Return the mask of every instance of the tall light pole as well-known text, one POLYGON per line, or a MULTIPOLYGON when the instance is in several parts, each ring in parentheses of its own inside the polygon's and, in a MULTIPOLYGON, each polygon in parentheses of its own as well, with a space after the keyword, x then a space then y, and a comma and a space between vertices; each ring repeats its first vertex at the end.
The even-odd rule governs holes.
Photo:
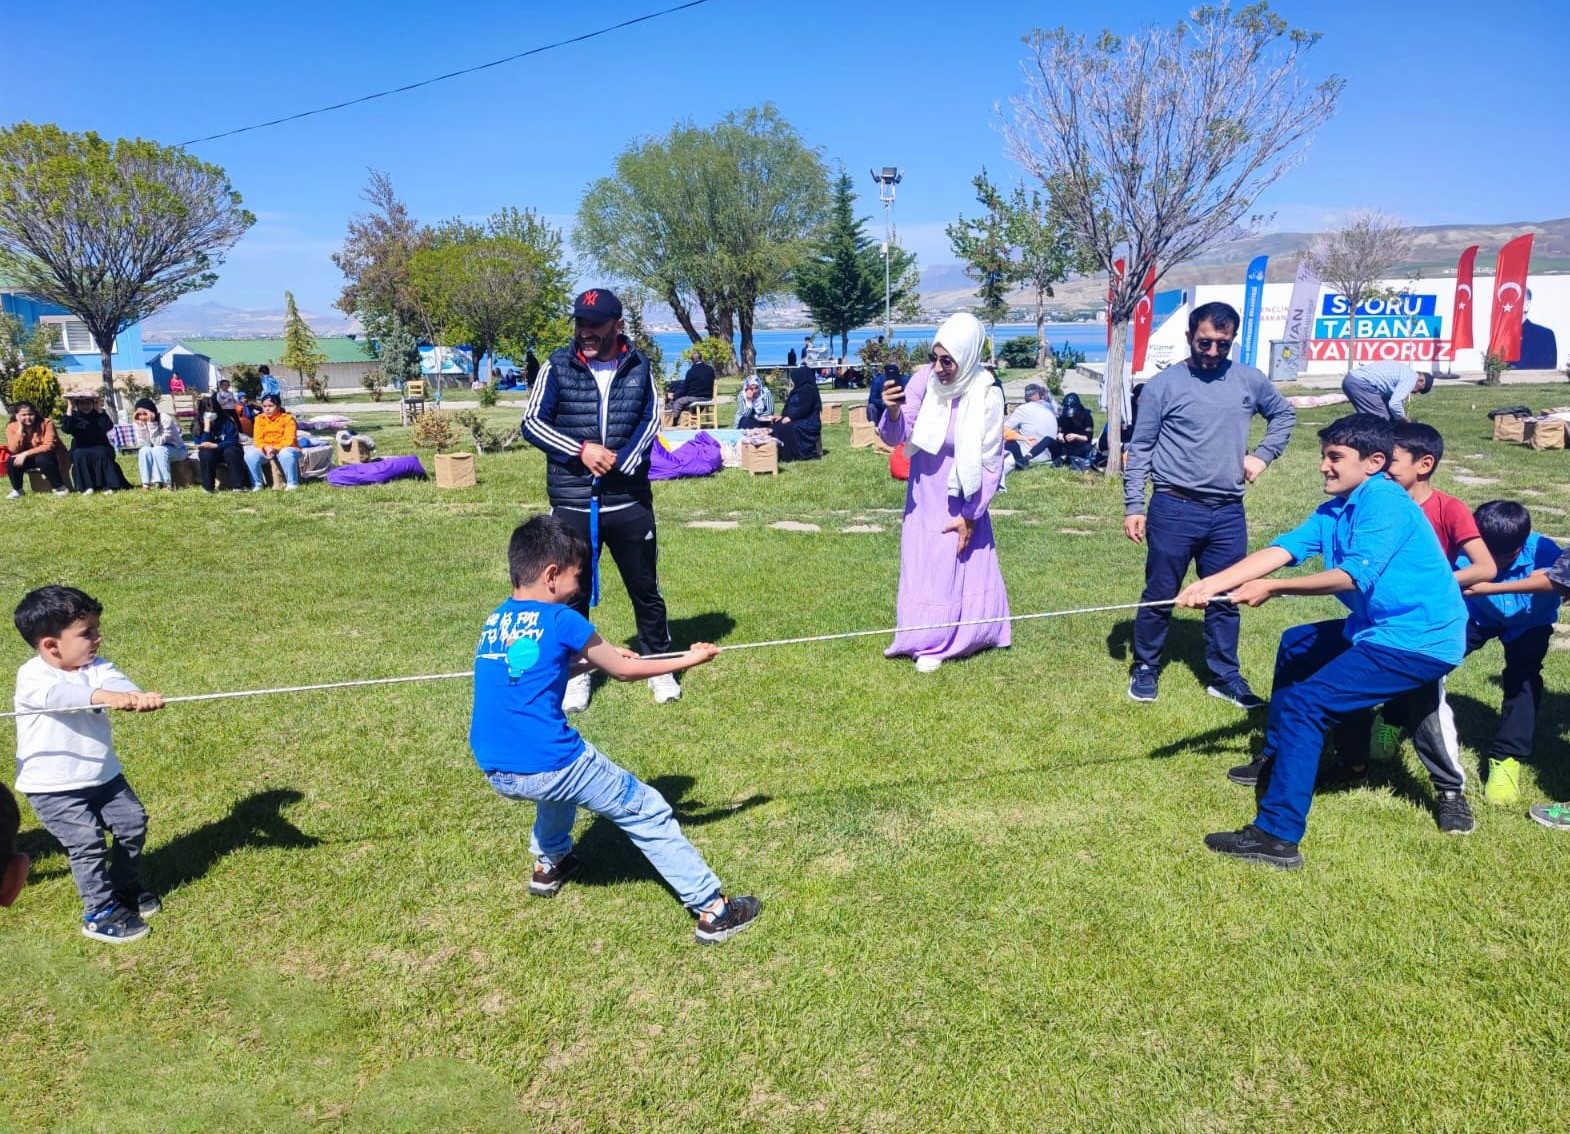
POLYGON ((883 243, 885 266, 885 326, 884 337, 886 344, 892 339, 891 320, 890 248, 892 241, 892 223, 891 210, 895 199, 896 187, 903 179, 903 170, 887 166, 879 170, 872 170, 871 175, 879 187, 879 196, 885 210, 885 239, 883 243))

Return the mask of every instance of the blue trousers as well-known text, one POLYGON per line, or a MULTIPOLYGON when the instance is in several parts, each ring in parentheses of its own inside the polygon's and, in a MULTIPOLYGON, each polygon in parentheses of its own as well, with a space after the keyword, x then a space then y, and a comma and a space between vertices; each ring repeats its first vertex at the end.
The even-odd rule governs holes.
POLYGON ((1278 838, 1297 843, 1303 836, 1324 740, 1331 727, 1347 717, 1444 677, 1456 665, 1421 654, 1366 643, 1354 645, 1344 635, 1345 619, 1294 626, 1283 633, 1278 649, 1263 755, 1273 760, 1268 782, 1259 803, 1255 826, 1278 838))
MULTIPOLYGON (((1239 562, 1247 553, 1248 536, 1244 508, 1241 502, 1214 508, 1160 491, 1152 495, 1146 512, 1146 581, 1141 602, 1172 600, 1178 595, 1190 563, 1196 561, 1200 577, 1211 576, 1239 562)), ((1205 606, 1204 629, 1206 664, 1215 683, 1226 683, 1239 676, 1238 647, 1240 617, 1238 609, 1230 603, 1215 603, 1205 606)), ((1136 614, 1134 626, 1134 657, 1137 664, 1160 669, 1172 607, 1142 608, 1136 614)))

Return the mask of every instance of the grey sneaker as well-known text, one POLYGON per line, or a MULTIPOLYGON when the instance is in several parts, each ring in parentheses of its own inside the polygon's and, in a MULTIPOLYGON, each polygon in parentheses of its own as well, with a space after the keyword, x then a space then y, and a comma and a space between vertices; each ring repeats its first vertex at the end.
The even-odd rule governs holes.
POLYGON ((719 943, 741 932, 753 924, 761 914, 761 900, 751 895, 727 897, 723 908, 718 916, 705 913, 700 915, 694 938, 701 944, 719 943))
POLYGON ((1152 667, 1140 664, 1133 668, 1127 694, 1131 699, 1142 702, 1154 702, 1158 696, 1158 687, 1159 671, 1152 667))
POLYGON ((1570 803, 1534 804, 1529 810, 1529 818, 1547 828, 1554 830, 1570 830, 1570 803))
POLYGON ((1437 825, 1440 831, 1449 834, 1471 834, 1475 827, 1475 821, 1468 803, 1459 790, 1443 790, 1437 793, 1435 812, 1437 825))
POLYGON ((107 906, 83 919, 83 934, 92 939, 113 943, 124 943, 144 936, 151 930, 138 915, 123 907, 117 902, 112 902, 107 906))

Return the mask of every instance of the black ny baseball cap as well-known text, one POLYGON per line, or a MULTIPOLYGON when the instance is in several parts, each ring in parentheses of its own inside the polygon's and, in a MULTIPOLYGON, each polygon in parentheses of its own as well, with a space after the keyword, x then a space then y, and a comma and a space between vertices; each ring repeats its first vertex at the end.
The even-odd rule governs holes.
POLYGON ((573 318, 599 323, 622 317, 623 313, 622 303, 612 291, 602 288, 586 290, 576 297, 573 307, 573 318))

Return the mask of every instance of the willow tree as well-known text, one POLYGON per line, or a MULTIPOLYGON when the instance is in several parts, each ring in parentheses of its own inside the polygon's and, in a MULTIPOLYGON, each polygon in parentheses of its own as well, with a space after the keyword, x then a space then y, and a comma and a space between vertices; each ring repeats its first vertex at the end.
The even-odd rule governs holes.
POLYGON ((116 336, 184 295, 211 287, 224 255, 255 221, 221 169, 177 148, 142 139, 106 141, 94 133, 70 133, 52 125, 23 123, 0 129, 0 271, 21 288, 65 309, 84 323, 99 349, 105 399, 114 399, 112 356, 116 336))
POLYGON ((753 328, 757 304, 788 289, 791 273, 807 254, 810 240, 826 214, 829 178, 823 162, 770 103, 762 107, 732 112, 710 127, 679 124, 663 138, 637 141, 617 158, 614 176, 592 183, 579 206, 575 239, 607 276, 639 284, 668 304, 694 343, 704 339, 691 316, 695 306, 702 312, 709 336, 727 341, 739 334, 742 365, 750 369, 755 363, 753 328))
POLYGON ((1111 335, 1104 387, 1108 406, 1109 476, 1119 472, 1125 362, 1131 321, 1149 271, 1157 276, 1214 245, 1244 234, 1256 221, 1248 213, 1260 194, 1302 159, 1313 132, 1331 116, 1344 83, 1334 75, 1316 82, 1303 74, 1307 57, 1320 35, 1290 27, 1265 2, 1242 7, 1205 5, 1171 28, 1149 28, 1125 38, 1106 31, 1092 38, 1060 28, 1026 36, 1029 54, 1023 63, 1024 91, 1011 99, 1013 115, 1004 128, 1009 155, 1040 181, 1074 240, 1112 278, 1108 306, 1111 335), (1126 248, 1126 267, 1120 277, 1113 273, 1120 248, 1126 248))

